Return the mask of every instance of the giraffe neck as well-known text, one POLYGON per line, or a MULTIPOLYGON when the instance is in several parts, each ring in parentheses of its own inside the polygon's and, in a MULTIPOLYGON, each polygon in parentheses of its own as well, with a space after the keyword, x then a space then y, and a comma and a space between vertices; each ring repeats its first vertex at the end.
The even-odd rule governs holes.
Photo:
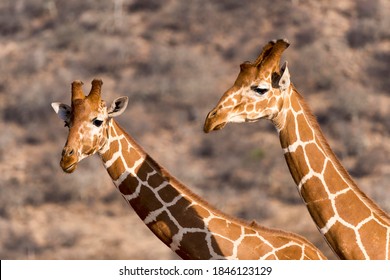
POLYGON ((390 217, 384 212, 359 189, 330 148, 317 122, 298 92, 293 87, 288 94, 289 98, 275 124, 278 129, 281 145, 284 151, 284 155, 292 176, 305 203, 315 223, 330 245, 340 258, 351 259, 390 259, 390 217))
POLYGON ((211 207, 181 184, 145 153, 126 132, 111 118, 108 129, 108 140, 105 146, 99 153, 108 172, 117 188, 143 221, 156 236, 182 258, 187 259, 281 259, 285 258, 302 259, 325 259, 325 256, 305 239, 296 235, 276 230, 270 230, 254 224, 248 224, 229 217, 211 207))

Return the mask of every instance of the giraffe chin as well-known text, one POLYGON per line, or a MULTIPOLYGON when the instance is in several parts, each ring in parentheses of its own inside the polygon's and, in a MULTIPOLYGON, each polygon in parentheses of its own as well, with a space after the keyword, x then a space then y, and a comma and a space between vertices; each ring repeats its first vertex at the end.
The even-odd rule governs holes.
POLYGON ((246 118, 245 121, 247 123, 251 123, 259 121, 261 118, 256 118, 252 119, 246 118))
POLYGON ((204 128, 204 132, 207 133, 212 132, 210 131, 215 131, 223 129, 226 125, 227 123, 225 122, 223 122, 218 124, 214 126, 213 126, 208 123, 205 124, 204 128))
POLYGON ((76 170, 77 166, 77 162, 73 163, 67 166, 63 166, 61 162, 61 168, 62 168, 64 172, 69 173, 69 174, 74 172, 76 170))
POLYGON ((213 130, 219 130, 223 129, 226 125, 228 123, 224 122, 222 123, 221 123, 214 127, 213 130))

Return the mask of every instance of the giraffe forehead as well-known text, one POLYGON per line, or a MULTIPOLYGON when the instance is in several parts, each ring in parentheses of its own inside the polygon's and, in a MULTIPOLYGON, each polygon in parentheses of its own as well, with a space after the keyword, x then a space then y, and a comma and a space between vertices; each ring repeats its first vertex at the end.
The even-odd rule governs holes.
POLYGON ((73 141, 77 141, 79 145, 80 144, 85 144, 85 141, 90 142, 91 142, 93 138, 93 134, 91 130, 88 127, 85 122, 81 121, 75 121, 68 136, 68 140, 72 139, 73 141))
POLYGON ((235 106, 243 101, 244 101, 251 96, 252 87, 257 86, 255 87, 263 85, 263 87, 265 87, 269 85, 263 82, 259 83, 260 82, 252 82, 247 85, 239 86, 235 85, 226 92, 223 96, 221 100, 220 105, 222 107, 228 107, 235 106))
POLYGON ((226 96, 225 101, 229 101, 229 100, 233 101, 237 101, 238 97, 243 93, 244 89, 244 87, 238 87, 234 86, 232 89, 227 92, 226 96))
POLYGON ((252 82, 258 78, 259 73, 258 68, 252 65, 247 65, 249 66, 243 67, 242 66, 239 74, 234 84, 235 86, 242 87, 249 86, 252 82))
POLYGON ((232 106, 238 103, 241 99, 241 98, 246 96, 253 86, 270 87, 272 72, 273 71, 265 69, 259 70, 259 68, 249 63, 245 63, 241 65, 240 72, 233 86, 224 94, 219 103, 224 107, 232 106))
POLYGON ((260 83, 261 81, 265 83, 270 83, 272 78, 273 71, 274 70, 268 67, 260 67, 260 68, 252 64, 242 64, 241 67, 240 72, 234 84, 241 87, 245 86, 249 86, 254 83, 260 83), (245 65, 245 67, 242 66, 245 65))
POLYGON ((72 108, 73 118, 76 120, 84 120, 88 119, 89 120, 95 117, 97 117, 101 114, 104 114, 106 111, 106 109, 104 101, 97 102, 93 102, 87 98, 85 99, 78 99, 73 101, 72 104, 72 108))
POLYGON ((68 136, 68 140, 72 139, 72 141, 79 141, 83 145, 87 145, 94 146, 98 141, 96 136, 103 135, 100 127, 93 125, 92 120, 96 118, 103 120, 106 114, 107 109, 106 108, 104 102, 93 102, 87 99, 77 99, 72 102, 72 113, 71 120, 72 126, 68 136))

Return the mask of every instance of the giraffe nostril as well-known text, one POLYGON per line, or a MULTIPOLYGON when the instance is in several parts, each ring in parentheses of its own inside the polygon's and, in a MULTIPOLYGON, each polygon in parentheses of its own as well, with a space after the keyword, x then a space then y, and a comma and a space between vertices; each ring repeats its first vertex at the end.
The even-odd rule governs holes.
POLYGON ((74 155, 74 149, 70 147, 65 147, 62 152, 62 157, 66 156, 70 156, 74 155))
POLYGON ((210 112, 209 117, 211 118, 216 116, 217 112, 217 110, 212 110, 214 111, 210 112))

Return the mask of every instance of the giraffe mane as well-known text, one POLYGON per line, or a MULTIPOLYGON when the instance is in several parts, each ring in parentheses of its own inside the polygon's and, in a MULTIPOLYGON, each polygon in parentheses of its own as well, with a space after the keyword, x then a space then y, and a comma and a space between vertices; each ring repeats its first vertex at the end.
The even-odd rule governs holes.
POLYGON ((357 193, 361 196, 364 203, 368 205, 371 205, 374 210, 384 214, 379 214, 379 217, 390 221, 390 217, 380 209, 380 207, 373 201, 361 190, 358 187, 351 176, 334 153, 324 135, 319 124, 315 115, 314 115, 302 96, 295 87, 295 86, 291 84, 293 91, 297 95, 299 102, 310 125, 314 129, 318 132, 318 139, 320 143, 324 149, 326 155, 330 157, 333 163, 335 163, 335 167, 344 179, 348 180, 351 184, 352 190, 357 193))

